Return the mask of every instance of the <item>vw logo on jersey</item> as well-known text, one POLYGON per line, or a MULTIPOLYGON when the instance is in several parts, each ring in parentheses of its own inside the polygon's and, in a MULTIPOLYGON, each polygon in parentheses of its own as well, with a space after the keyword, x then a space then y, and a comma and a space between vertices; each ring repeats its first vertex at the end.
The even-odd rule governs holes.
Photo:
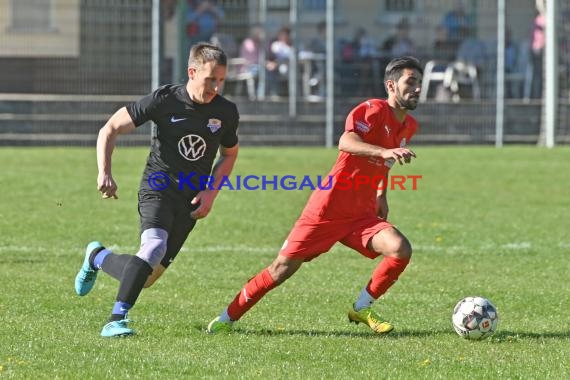
POLYGON ((209 119, 208 122, 207 127, 212 131, 210 132, 214 133, 222 127, 222 123, 221 120, 217 119, 209 119))
POLYGON ((179 153, 187 160, 191 161, 195 161, 203 157, 207 149, 207 145, 204 139, 198 135, 190 134, 183 137, 179 140, 178 145, 179 153))

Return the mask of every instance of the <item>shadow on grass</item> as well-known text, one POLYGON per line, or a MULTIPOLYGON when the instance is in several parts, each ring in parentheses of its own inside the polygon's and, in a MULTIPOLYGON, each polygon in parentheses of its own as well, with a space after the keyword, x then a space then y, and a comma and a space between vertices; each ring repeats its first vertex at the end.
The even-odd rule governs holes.
POLYGON ((514 342, 520 339, 551 339, 555 340, 564 339, 570 339, 570 331, 548 332, 529 332, 525 331, 523 332, 519 331, 499 330, 491 337, 494 341, 507 343, 510 342, 514 342))
MULTIPOLYGON (((426 337, 447 334, 456 334, 452 331, 444 330, 431 330, 427 331, 415 330, 395 330, 387 334, 379 335, 369 330, 355 331, 362 328, 360 327, 344 331, 317 330, 285 329, 278 328, 272 329, 249 329, 240 327, 236 327, 232 333, 237 334, 268 337, 273 336, 294 336, 317 337, 353 337, 377 339, 379 338, 394 339, 414 337, 426 337)), ((196 324, 194 327, 197 330, 206 331, 206 326, 196 324)))
MULTIPOLYGON (((347 329, 346 331, 337 331, 290 329, 283 329, 279 328, 271 329, 249 329, 236 326, 231 334, 237 334, 268 337, 275 336, 333 337, 352 337, 376 339, 380 338, 387 339, 397 339, 415 337, 428 337, 448 335, 452 336, 456 336, 455 332, 449 329, 431 330, 395 330, 388 334, 380 335, 370 331, 351 331, 347 329)), ((550 339, 555 340, 566 339, 570 339, 570 331, 552 332, 524 332, 499 330, 489 340, 495 343, 511 343, 523 339, 550 339)), ((195 324, 193 327, 197 330, 202 331, 206 331, 206 326, 195 324)))

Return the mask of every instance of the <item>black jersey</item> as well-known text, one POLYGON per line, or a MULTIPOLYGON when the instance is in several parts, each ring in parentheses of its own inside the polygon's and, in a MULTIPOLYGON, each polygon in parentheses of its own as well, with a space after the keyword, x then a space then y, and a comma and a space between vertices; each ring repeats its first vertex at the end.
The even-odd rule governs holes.
POLYGON ((161 172, 168 174, 170 181, 169 189, 180 190, 188 197, 196 195, 196 189, 200 189, 200 178, 211 174, 212 166, 220 145, 227 147, 234 147, 238 142, 237 131, 239 116, 236 105, 218 94, 210 103, 202 104, 196 103, 191 100, 187 91, 185 85, 164 85, 138 101, 125 106, 136 127, 152 119, 157 126, 157 138, 153 140, 150 152, 141 183, 141 190, 153 190, 148 183, 148 178, 152 173, 161 172), (180 185, 179 178, 186 178, 180 185), (192 183, 193 187, 187 184, 192 183))

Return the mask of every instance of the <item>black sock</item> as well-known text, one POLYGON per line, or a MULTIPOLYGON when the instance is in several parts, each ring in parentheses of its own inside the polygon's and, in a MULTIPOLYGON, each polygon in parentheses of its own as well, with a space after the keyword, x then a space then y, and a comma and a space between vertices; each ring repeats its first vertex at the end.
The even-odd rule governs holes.
POLYGON ((126 317, 122 314, 111 314, 111 316, 108 320, 108 322, 119 321, 126 319, 124 318, 126 317))
POLYGON ((101 266, 101 269, 112 277, 120 281, 121 281, 123 272, 125 267, 130 260, 134 256, 127 254, 120 254, 110 253, 105 258, 101 266))
POLYGON ((91 252, 88 260, 90 265, 92 269, 96 269, 94 262, 95 256, 101 251, 105 249, 104 247, 98 247, 91 252))
MULTIPOLYGON (((135 303, 143 288, 148 276, 152 273, 153 269, 148 263, 137 256, 130 256, 130 259, 125 266, 122 274, 116 301, 124 304, 128 304, 130 309, 135 303)), ((112 318, 119 318, 119 315, 115 313, 111 315, 111 320, 115 320, 112 318)), ((126 313, 121 317, 125 318, 126 313)))

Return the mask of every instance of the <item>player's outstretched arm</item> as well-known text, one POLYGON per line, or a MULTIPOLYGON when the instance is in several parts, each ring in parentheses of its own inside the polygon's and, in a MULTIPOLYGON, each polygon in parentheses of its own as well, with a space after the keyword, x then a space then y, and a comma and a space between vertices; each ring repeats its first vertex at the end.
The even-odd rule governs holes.
POLYGON ((393 160, 397 161, 401 164, 410 162, 412 157, 416 157, 414 152, 407 148, 402 148, 388 149, 375 145, 364 142, 360 136, 357 133, 348 131, 349 132, 344 132, 339 141, 339 150, 352 154, 360 156, 379 157, 388 160, 393 160))
POLYGON ((381 157, 382 152, 386 150, 386 149, 376 145, 371 144, 364 142, 360 136, 357 133, 345 131, 340 138, 339 143, 339 150, 348 153, 360 156, 381 157))
POLYGON ((118 135, 132 132, 136 127, 131 117, 124 106, 115 113, 99 131, 97 142, 97 159, 98 169, 97 188, 101 193, 103 198, 117 198, 116 192, 118 188, 112 176, 111 165, 111 159, 118 135))

